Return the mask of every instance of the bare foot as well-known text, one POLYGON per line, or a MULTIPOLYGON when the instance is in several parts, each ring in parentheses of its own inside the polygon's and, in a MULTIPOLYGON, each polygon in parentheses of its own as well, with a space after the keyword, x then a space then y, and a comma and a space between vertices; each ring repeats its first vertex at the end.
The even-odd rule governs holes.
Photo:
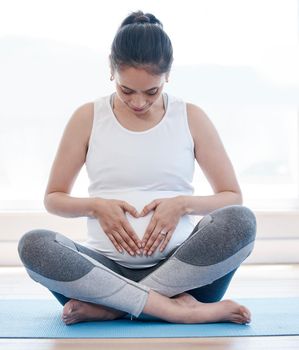
POLYGON ((218 302, 210 303, 204 303, 197 301, 194 297, 187 293, 183 293, 171 299, 180 305, 186 307, 186 315, 184 319, 184 323, 201 323, 224 322, 230 322, 242 324, 250 323, 251 319, 251 315, 250 311, 246 307, 235 302, 231 300, 223 300, 218 302))
POLYGON ((120 318, 126 315, 126 313, 121 311, 106 307, 102 305, 94 304, 74 299, 69 300, 64 306, 63 310, 62 319, 64 323, 68 325, 80 322, 95 321, 113 320, 114 319, 120 318))

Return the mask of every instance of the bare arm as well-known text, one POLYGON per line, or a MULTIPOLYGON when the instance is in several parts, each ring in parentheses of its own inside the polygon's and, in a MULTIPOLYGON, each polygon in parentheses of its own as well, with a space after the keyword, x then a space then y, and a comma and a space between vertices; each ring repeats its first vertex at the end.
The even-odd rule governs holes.
POLYGON ((44 204, 47 211, 56 215, 68 217, 93 216, 94 198, 78 198, 70 196, 71 189, 82 167, 85 162, 88 145, 89 136, 92 124, 93 116, 93 103, 87 103, 79 108, 74 112, 66 126, 53 163, 44 197, 44 204))
POLYGON ((123 247, 130 254, 140 253, 138 249, 141 245, 138 237, 129 223, 125 214, 127 212, 136 217, 138 216, 137 210, 127 202, 120 200, 115 200, 99 198, 78 198, 70 196, 71 190, 80 170, 85 162, 90 134, 93 118, 93 104, 89 103, 82 106, 76 110, 70 119, 65 129, 54 161, 51 170, 49 179, 44 198, 44 204, 47 211, 56 215, 67 217, 76 217, 85 216, 95 218, 99 221, 105 233, 117 249, 121 252, 123 247))
POLYGON ((181 200, 183 212, 192 215, 204 215, 216 209, 227 205, 242 204, 242 193, 236 177, 235 171, 222 143, 217 131, 212 123, 203 110, 195 105, 187 103, 188 119, 191 133, 193 137, 195 146, 195 158, 210 184, 215 194, 208 196, 181 196, 181 200))

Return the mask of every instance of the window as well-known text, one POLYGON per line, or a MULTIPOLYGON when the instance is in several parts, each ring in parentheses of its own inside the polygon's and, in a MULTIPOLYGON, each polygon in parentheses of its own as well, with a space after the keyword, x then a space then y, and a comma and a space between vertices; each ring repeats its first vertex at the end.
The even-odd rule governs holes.
MULTIPOLYGON (((242 188, 245 202, 253 206, 277 206, 281 208, 298 208, 298 131, 298 5, 297 0, 243 0, 200 0, 188 1, 186 8, 179 2, 167 3, 152 1, 101 2, 88 0, 72 2, 64 0, 38 1, 20 1, 12 0, 1 3, 0 20, 0 91, 1 95, 0 114, 1 119, 0 138, 0 210, 43 210, 43 197, 52 163, 64 128, 70 116, 79 105, 111 92, 115 89, 109 78, 108 56, 114 35, 123 18, 130 12, 138 9, 155 14, 162 22, 173 43, 175 60, 169 83, 165 88, 166 92, 179 96, 202 107, 214 123, 232 161, 242 188)), ((87 196, 88 179, 84 166, 71 193, 77 196, 87 196)), ((211 193, 211 189, 197 167, 194 183, 197 194, 211 193)))

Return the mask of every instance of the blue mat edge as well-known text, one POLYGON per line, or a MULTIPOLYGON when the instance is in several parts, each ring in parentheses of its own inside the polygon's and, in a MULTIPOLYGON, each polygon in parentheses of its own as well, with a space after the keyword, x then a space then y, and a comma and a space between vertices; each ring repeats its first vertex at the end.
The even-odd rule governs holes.
MULTIPOLYGON (((167 339, 174 338, 178 339, 191 338, 226 338, 231 337, 235 338, 264 337, 286 337, 284 336, 294 337, 299 336, 299 328, 298 330, 298 334, 282 333, 276 335, 274 334, 270 334, 258 335, 254 334, 248 335, 249 334, 225 335, 198 335, 200 336, 192 335, 177 336, 173 335, 169 336, 165 335, 163 337, 149 336, 125 336, 120 337, 114 336, 87 336, 66 337, 56 336, 41 336, 37 337, 29 336, 1 336, 0 334, 0 339, 154 339, 167 339)), ((247 301, 256 300, 262 301, 266 299, 269 300, 278 300, 282 301, 286 299, 299 301, 299 297, 278 297, 264 298, 259 297, 255 298, 232 298, 237 302, 245 304, 247 301)), ((34 301, 38 302, 47 301, 51 302, 55 301, 57 302, 55 298, 28 298, 24 299, 16 298, 12 298, 8 299, 2 299, 1 302, 11 301, 9 302, 18 301, 34 301)), ((171 323, 166 322, 166 325, 171 325, 171 323)), ((146 318, 152 316, 145 315, 146 318)), ((239 325, 243 327, 247 325, 245 325, 239 325)), ((91 323, 97 323, 96 321, 91 323)), ((110 322, 115 322, 113 321, 107 321, 110 322)), ((145 319, 150 321, 150 319, 145 319)), ((57 305, 59 306, 59 302, 57 305)))

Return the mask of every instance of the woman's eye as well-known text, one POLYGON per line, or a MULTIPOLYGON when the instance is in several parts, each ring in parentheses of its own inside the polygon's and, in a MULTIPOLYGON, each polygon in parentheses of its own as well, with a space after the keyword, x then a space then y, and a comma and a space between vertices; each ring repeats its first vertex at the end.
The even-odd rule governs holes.
MULTIPOLYGON (((158 91, 158 89, 147 93, 149 95, 155 95, 158 91)), ((134 92, 130 91, 127 91, 123 90, 121 91, 125 94, 131 94, 134 92)))
POLYGON ((159 91, 157 90, 149 92, 148 91, 148 95, 154 95, 159 91))

